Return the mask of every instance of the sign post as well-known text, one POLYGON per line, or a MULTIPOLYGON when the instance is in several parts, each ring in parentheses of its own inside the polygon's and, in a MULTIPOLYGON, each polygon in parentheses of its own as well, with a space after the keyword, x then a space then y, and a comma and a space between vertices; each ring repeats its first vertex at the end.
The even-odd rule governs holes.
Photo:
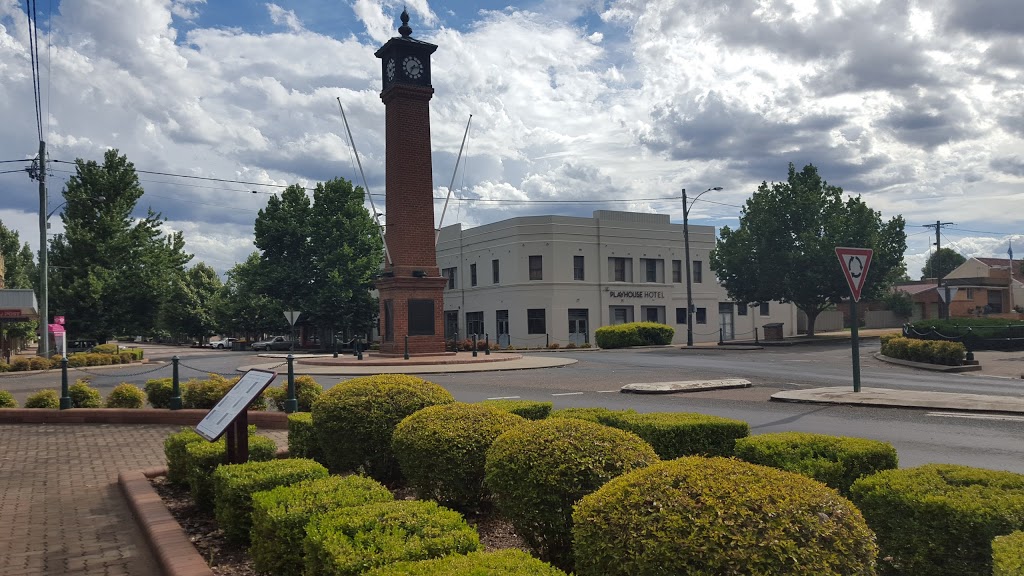
POLYGON ((870 265, 873 250, 864 248, 836 247, 835 250, 851 293, 850 309, 851 329, 852 363, 854 392, 861 392, 859 356, 859 318, 857 307, 870 265))
POLYGON ((234 464, 248 462, 248 435, 247 408, 267 387, 276 376, 275 372, 253 369, 246 372, 240 379, 195 427, 197 433, 210 442, 216 441, 226 432, 227 463, 234 464))
POLYGON ((294 352, 295 346, 295 336, 294 325, 297 320, 302 313, 299 311, 285 310, 284 314, 289 323, 291 327, 291 351, 294 352))

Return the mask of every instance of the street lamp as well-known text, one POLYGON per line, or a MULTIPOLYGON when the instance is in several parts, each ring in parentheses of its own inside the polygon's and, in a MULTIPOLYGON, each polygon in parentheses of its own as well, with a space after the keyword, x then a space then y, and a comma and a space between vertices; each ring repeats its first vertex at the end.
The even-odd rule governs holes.
MULTIPOLYGON (((682 190, 682 202, 684 210, 683 217, 683 227, 685 258, 687 301, 687 346, 692 347, 694 343, 693 340, 693 306, 691 276, 691 267, 688 234, 688 213, 693 204, 687 205, 687 195, 684 187, 682 190)), ((723 189, 722 187, 712 187, 700 193, 694 198, 694 202, 698 200, 702 195, 710 191, 719 191, 723 189)))

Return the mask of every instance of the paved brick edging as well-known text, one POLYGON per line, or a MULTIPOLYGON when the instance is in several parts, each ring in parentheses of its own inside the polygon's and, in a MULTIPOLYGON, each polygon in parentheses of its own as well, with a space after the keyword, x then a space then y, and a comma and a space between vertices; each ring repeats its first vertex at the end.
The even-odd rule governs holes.
POLYGON ((139 526, 142 534, 161 567, 164 576, 214 576, 206 562, 196 549, 182 528, 172 516, 151 484, 149 478, 166 474, 166 468, 152 468, 144 470, 123 471, 118 474, 118 483, 139 526))
MULTIPOLYGON (((2 408, 0 412, 0 424, 26 424, 30 423, 43 424, 142 424, 195 425, 209 412, 203 409, 186 409, 173 411, 164 409, 75 408, 66 410, 19 408, 2 408)), ((248 423, 261 428, 276 429, 287 429, 287 414, 282 412, 256 411, 249 410, 247 415, 248 423)))

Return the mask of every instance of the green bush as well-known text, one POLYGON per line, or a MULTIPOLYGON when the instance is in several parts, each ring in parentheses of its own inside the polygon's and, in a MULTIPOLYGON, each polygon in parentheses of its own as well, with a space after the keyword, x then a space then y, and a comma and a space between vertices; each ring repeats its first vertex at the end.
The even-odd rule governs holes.
POLYGON ((1024 574, 1024 531, 1017 531, 1007 535, 996 537, 992 542, 993 558, 993 576, 1019 576, 1024 574))
POLYGON ((95 353, 111 355, 119 352, 119 345, 114 343, 109 343, 105 344, 101 344, 94 346, 91 350, 91 352, 95 353))
POLYGON ((341 382, 320 396, 311 409, 318 441, 328 467, 334 472, 361 471, 384 483, 396 480, 400 477, 391 447, 392 435, 397 424, 407 416, 427 406, 452 403, 455 399, 443 388, 414 376, 389 374, 356 378, 341 382))
POLYGON ((182 403, 184 408, 191 409, 212 409, 230 389, 232 384, 228 384, 229 381, 222 378, 212 378, 204 380, 193 378, 185 382, 181 387, 182 403))
POLYGON ((517 415, 530 420, 542 420, 547 418, 550 414, 553 406, 553 402, 544 402, 524 400, 506 399, 501 400, 488 400, 480 403, 484 405, 492 406, 517 415))
POLYGON ((407 417, 398 424, 393 435, 393 450, 401 471, 420 499, 429 499, 464 512, 477 511, 485 497, 484 468, 487 451, 497 437, 503 433, 527 422, 524 418, 492 406, 455 403, 424 408, 407 417))
MULTIPOLYGON (((192 497, 197 506, 208 509, 214 506, 214 485, 212 476, 217 467, 226 462, 227 454, 225 439, 222 438, 216 442, 195 442, 186 444, 186 474, 192 497)), ((249 462, 273 460, 276 456, 277 447, 273 440, 267 437, 250 435, 249 440, 249 462)))
POLYGON ((288 427, 288 444, 290 457, 309 458, 324 463, 324 458, 313 427, 312 415, 307 412, 298 412, 287 415, 288 427))
POLYGON ((887 442, 865 439, 796 432, 785 432, 759 435, 736 440, 735 456, 741 460, 805 475, 821 482, 837 490, 844 495, 849 493, 850 486, 859 478, 883 470, 898 468, 897 451, 887 442))
MULTIPOLYGON (((312 376, 306 375, 299 375, 294 378, 298 407, 297 412, 310 412, 315 401, 323 392, 323 387, 312 376)), ((288 385, 285 377, 280 386, 272 387, 266 390, 265 394, 278 411, 284 411, 288 385)))
POLYGON ((240 544, 248 544, 252 525, 252 498, 255 493, 308 480, 328 477, 328 472, 322 465, 312 460, 306 459, 289 458, 221 465, 213 473, 215 504, 215 515, 218 525, 229 541, 240 544))
POLYGON ((5 362, 1 360, 0 361, 0 373, 12 371, 10 365, 5 362))
POLYGON ((301 576, 303 567, 303 543, 306 533, 306 527, 313 516, 345 507, 393 501, 393 494, 377 481, 361 476, 352 475, 344 477, 334 476, 309 480, 252 494, 252 544, 250 551, 256 571, 277 576, 301 576))
POLYGON ((528 545, 544 559, 563 569, 571 566, 571 533, 573 504, 611 479, 623 473, 649 465, 659 460, 653 448, 634 434, 583 420, 568 418, 559 418, 539 421, 530 421, 499 436, 487 452, 485 467, 486 486, 494 494, 498 508, 528 545))
POLYGON ((464 555, 452 555, 437 559, 395 563, 366 572, 364 576, 568 576, 564 572, 531 556, 525 552, 513 549, 504 549, 491 552, 475 552, 464 555))
POLYGON ((1024 475, 948 464, 930 464, 914 468, 884 471, 857 480, 850 489, 851 497, 877 535, 880 552, 880 572, 885 575, 986 576, 992 574, 992 539, 1024 528, 1024 475))
POLYGON ((602 348, 618 348, 632 346, 655 345, 666 345, 671 343, 675 330, 669 325, 652 322, 635 322, 601 327, 595 331, 595 339, 598 346, 602 348))
POLYGON ((57 391, 52 389, 44 389, 29 395, 26 399, 25 404, 25 408, 38 408, 55 409, 59 408, 59 395, 57 391))
POLYGON ((103 406, 102 397, 98 390, 90 386, 89 380, 85 379, 80 379, 68 387, 68 394, 71 399, 73 408, 99 408, 103 406))
POLYGON ((5 390, 0 390, 0 408, 17 408, 18 404, 16 400, 13 395, 9 392, 5 390))
POLYGON ((144 388, 148 401, 153 408, 158 408, 165 409, 170 407, 170 402, 173 392, 173 387, 172 378, 162 378, 160 379, 151 379, 145 382, 144 388))
POLYGON ((576 573, 580 576, 649 576, 673 574, 700 576, 739 574, 802 576, 873 576, 877 549, 863 517, 850 502, 817 481, 795 474, 724 458, 686 457, 661 463, 615 478, 594 493, 582 498, 573 511, 573 538, 576 573))
POLYGON ((328 576, 353 576, 362 574, 369 569, 400 561, 428 559, 477 551, 480 547, 479 536, 458 513, 441 507, 434 502, 412 501, 396 501, 344 508, 324 515, 314 516, 306 530, 305 551, 306 573, 328 576))
POLYGON ((49 370, 51 367, 51 363, 49 359, 42 357, 35 356, 29 358, 30 370, 49 370))
POLYGON ((142 408, 146 399, 146 395, 144 391, 136 386, 126 382, 120 384, 113 389, 107 397, 105 406, 108 408, 131 408, 135 409, 142 408))
POLYGON ((12 372, 28 371, 32 369, 30 359, 23 357, 13 358, 9 365, 11 373, 12 372))
POLYGON ((183 427, 179 432, 169 435, 164 441, 164 452, 167 462, 167 481, 174 484, 186 484, 188 480, 188 462, 186 451, 186 446, 196 442, 205 442, 207 441, 190 427, 183 427))
POLYGON ((898 337, 885 339, 881 347, 881 353, 888 357, 926 363, 945 365, 961 365, 966 355, 966 348, 962 343, 934 340, 923 340, 898 337))
POLYGON ((608 425, 637 434, 652 446, 659 457, 666 460, 691 455, 718 456, 732 456, 736 440, 749 435, 749 425, 745 422, 715 416, 693 413, 625 413, 613 415, 608 425))
POLYGON ((633 409, 625 410, 615 411, 604 408, 594 407, 586 408, 569 408, 553 411, 550 415, 551 418, 560 418, 579 419, 615 427, 622 416, 637 414, 633 409))

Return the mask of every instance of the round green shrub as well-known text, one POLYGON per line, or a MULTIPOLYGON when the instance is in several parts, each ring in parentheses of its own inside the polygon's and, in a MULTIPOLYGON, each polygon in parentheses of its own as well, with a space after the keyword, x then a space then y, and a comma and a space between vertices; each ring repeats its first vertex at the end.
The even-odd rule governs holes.
POLYGON ((151 379, 145 382, 144 388, 148 401, 153 408, 159 408, 164 409, 170 407, 170 402, 173 392, 173 387, 172 378, 162 378, 160 379, 151 379))
POLYGON ((51 363, 49 359, 42 357, 35 356, 30 358, 29 357, 29 361, 31 370, 47 370, 51 368, 51 363))
POLYGON ((476 511, 485 497, 484 482, 484 468, 487 451, 496 438, 503 433, 527 422, 524 418, 495 407, 460 403, 454 403, 424 408, 407 417, 398 424, 393 435, 393 448, 400 470, 421 499, 435 500, 444 505, 463 512, 476 511))
POLYGON ((444 388, 414 376, 394 374, 355 378, 342 382, 324 393, 314 402, 311 413, 319 444, 329 469, 333 472, 360 471, 382 482, 390 482, 401 478, 390 446, 394 429, 403 418, 427 406, 452 403, 455 399, 444 388))
POLYGON ((145 402, 146 396, 142 389, 129 383, 121 383, 110 392, 106 400, 106 408, 131 408, 135 409, 142 408, 145 402))
MULTIPOLYGON (((297 412, 310 412, 314 402, 323 392, 323 388, 311 375, 298 375, 294 379, 298 407, 297 412)), ((280 386, 269 388, 265 391, 265 395, 278 411, 284 411, 287 398, 287 378, 284 378, 280 386)))
POLYGON ((288 447, 291 457, 309 458, 324 464, 324 458, 316 437, 311 414, 307 412, 297 412, 287 415, 287 429, 288 447))
POLYGON ((898 468, 898 458, 895 448, 887 442, 866 439, 797 432, 786 432, 760 435, 737 439, 735 447, 735 456, 741 460, 805 475, 826 484, 844 494, 848 494, 850 487, 857 478, 883 470, 898 468))
POLYGON ((997 537, 993 541, 992 545, 993 553, 993 576, 1019 576, 1024 573, 1024 531, 1016 531, 1011 534, 997 537))
POLYGON ((0 390, 0 408, 17 408, 18 404, 16 400, 13 395, 9 392, 4 390, 0 390))
POLYGON ((543 559, 565 569, 571 568, 571 546, 572 506, 581 498, 597 489, 609 480, 623 473, 660 461, 652 447, 634 434, 584 420, 562 418, 528 422, 498 436, 486 454, 485 483, 495 497, 498 508, 528 545, 543 559))
POLYGON ((225 385, 226 380, 219 378, 213 378, 201 380, 193 378, 185 382, 181 387, 182 404, 185 409, 212 409, 230 389, 230 385, 225 385))
POLYGON ((992 573, 992 541, 997 536, 1024 529, 1024 474, 945 464, 931 464, 914 468, 883 471, 857 480, 851 487, 850 496, 877 535, 880 552, 880 573, 888 575, 987 576, 992 573))
POLYGON ((504 549, 491 552, 475 552, 463 555, 452 555, 437 559, 394 563, 366 572, 364 576, 566 576, 566 573, 529 555, 525 552, 513 549, 504 549))
POLYGON ((834 490, 803 476, 730 459, 691 456, 664 462, 618 477, 577 503, 574 513, 573 544, 578 576, 649 576, 671 574, 694 576, 716 576, 726 574, 751 574, 781 576, 873 576, 877 551, 871 531, 858 510, 834 490))
POLYGON ((10 365, 5 362, 1 360, 0 361, 0 373, 7 372, 11 370, 11 369, 10 365))
POLYGON ((52 389, 44 389, 30 395, 26 398, 25 405, 26 408, 38 408, 55 409, 59 408, 59 395, 57 391, 52 389))
POLYGON ((553 406, 553 402, 544 402, 524 400, 506 399, 500 400, 489 400, 479 403, 481 404, 498 408, 530 420, 542 420, 548 418, 551 412, 553 406))
POLYGON ((10 365, 10 371, 14 372, 27 371, 31 370, 31 363, 29 359, 24 357, 18 357, 11 360, 10 365))
POLYGON ((98 390, 90 386, 89 380, 84 379, 80 379, 68 388, 68 394, 71 399, 73 408, 99 408, 103 406, 102 397, 98 390))

